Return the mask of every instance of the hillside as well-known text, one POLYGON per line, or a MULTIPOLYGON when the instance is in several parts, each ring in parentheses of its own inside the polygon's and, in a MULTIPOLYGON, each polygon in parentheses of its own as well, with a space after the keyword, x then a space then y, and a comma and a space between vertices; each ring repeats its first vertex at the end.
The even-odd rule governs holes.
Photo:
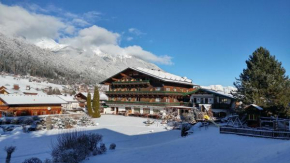
MULTIPOLYGON (((22 38, 11 38, 0 33, 0 71, 16 74, 26 75, 29 74, 35 76, 44 77, 54 79, 50 82, 61 84, 82 83, 97 83, 106 78, 128 67, 136 67, 153 68, 157 69, 159 68, 155 65, 134 57, 114 56, 103 53, 102 54, 90 53, 86 53, 82 50, 69 46, 60 46, 59 48, 51 50, 41 48, 28 42, 22 38)), ((46 45, 49 46, 47 42, 42 42, 42 46, 46 45)))

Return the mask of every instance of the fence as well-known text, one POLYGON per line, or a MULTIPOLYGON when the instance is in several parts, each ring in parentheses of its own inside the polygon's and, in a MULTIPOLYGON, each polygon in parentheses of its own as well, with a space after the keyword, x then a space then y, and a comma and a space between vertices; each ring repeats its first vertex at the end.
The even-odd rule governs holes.
POLYGON ((283 139, 290 139, 290 131, 283 131, 265 130, 257 129, 241 128, 227 127, 224 126, 220 127, 220 133, 227 134, 233 134, 246 136, 261 137, 266 138, 283 139))

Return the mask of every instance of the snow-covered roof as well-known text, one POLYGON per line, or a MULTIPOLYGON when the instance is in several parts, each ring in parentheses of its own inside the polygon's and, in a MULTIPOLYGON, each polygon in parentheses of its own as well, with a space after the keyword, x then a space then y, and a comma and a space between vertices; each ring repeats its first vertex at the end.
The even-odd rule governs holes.
POLYGON ((66 104, 67 102, 57 96, 50 96, 46 95, 44 96, 26 95, 2 95, 1 93, 0 97, 6 104, 10 105, 14 105, 25 104, 23 105, 32 104, 66 104))
MULTIPOLYGON (((99 92, 99 97, 101 101, 108 101, 109 98, 108 97, 105 93, 101 92, 99 92)), ((86 98, 88 93, 86 92, 85 92, 81 92, 79 93, 83 94, 86 98)), ((94 93, 91 93, 91 97, 93 100, 94 93)))
POLYGON ((133 67, 129 67, 132 69, 145 74, 159 79, 163 81, 170 82, 185 84, 190 85, 195 85, 192 82, 192 80, 185 78, 187 77, 181 77, 167 72, 161 71, 163 70, 148 69, 139 67, 135 68, 133 67))
POLYGON ((250 106, 252 106, 256 108, 257 109, 262 111, 263 109, 263 108, 255 104, 251 104, 250 106))
POLYGON ((131 69, 136 71, 147 75, 161 80, 165 82, 170 82, 184 84, 194 86, 192 85, 197 85, 192 83, 192 80, 188 79, 185 77, 178 76, 161 70, 152 69, 148 69, 139 67, 129 67, 122 71, 101 82, 102 83, 103 83, 109 79, 128 69, 131 69))
POLYGON ((74 97, 74 96, 67 95, 67 96, 62 95, 58 95, 58 97, 59 97, 65 101, 68 102, 78 102, 74 97))

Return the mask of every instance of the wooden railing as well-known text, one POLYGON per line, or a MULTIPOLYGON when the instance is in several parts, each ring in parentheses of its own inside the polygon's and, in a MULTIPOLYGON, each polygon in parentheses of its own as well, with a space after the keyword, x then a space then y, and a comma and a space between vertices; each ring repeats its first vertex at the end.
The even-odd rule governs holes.
POLYGON ((184 92, 180 92, 164 91, 157 91, 141 90, 139 91, 106 91, 106 94, 109 95, 115 94, 116 95, 123 94, 121 95, 127 94, 127 95, 131 94, 146 95, 181 95, 182 97, 183 93, 184 92))
POLYGON ((144 80, 140 81, 142 80, 139 80, 135 81, 120 81, 112 82, 113 85, 127 85, 142 84, 148 84, 151 82, 148 80, 144 80))
POLYGON ((229 134, 234 134, 247 136, 262 137, 267 138, 284 139, 290 139, 290 131, 284 131, 266 130, 257 129, 247 128, 243 128, 227 127, 223 126, 221 127, 220 128, 220 133, 229 134))
POLYGON ((107 101, 106 104, 120 104, 135 105, 143 105, 158 106, 188 106, 189 104, 190 103, 184 102, 176 102, 172 103, 164 102, 151 102, 135 101, 107 101))

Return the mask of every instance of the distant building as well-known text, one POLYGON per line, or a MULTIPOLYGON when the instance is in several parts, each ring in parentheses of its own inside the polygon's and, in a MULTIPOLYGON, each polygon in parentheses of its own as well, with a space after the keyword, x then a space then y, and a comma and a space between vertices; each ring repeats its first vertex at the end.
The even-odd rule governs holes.
MULTIPOLYGON (((75 96, 75 98, 78 102, 80 107, 84 107, 86 106, 87 96, 88 93, 86 92, 79 92, 81 93, 77 93, 75 96)), ((108 99, 108 96, 105 94, 101 92, 99 92, 99 95, 101 104, 105 103, 108 99)), ((91 93, 91 100, 93 100, 93 98, 94 94, 92 93, 91 93)))
POLYGON ((197 108, 201 110, 204 109, 209 110, 210 108, 212 112, 214 117, 225 117, 235 109, 236 105, 236 100, 234 99, 232 95, 226 94, 225 94, 221 92, 210 90, 208 89, 200 88, 190 94, 190 103, 197 108))
POLYGON ((142 68, 132 68, 130 67, 120 72, 101 82, 100 84, 104 84, 109 86, 109 91, 105 92, 109 99, 106 104, 111 108, 105 113, 112 113, 117 114, 121 112, 126 112, 134 114, 154 114, 158 115, 165 107, 170 106, 188 106, 189 96, 188 98, 187 94, 194 90, 192 81, 189 79, 175 75, 159 70, 148 69, 142 68))
POLYGON ((59 97, 68 103, 64 104, 62 104, 62 108, 65 110, 71 110, 79 108, 79 103, 77 99, 76 99, 74 95, 70 96, 72 95, 58 95, 58 97, 59 97))
POLYGON ((0 95, 0 109, 1 113, 0 116, 27 116, 40 115, 57 114, 61 114, 62 104, 67 104, 67 102, 57 96, 38 96, 18 95, 0 95))

